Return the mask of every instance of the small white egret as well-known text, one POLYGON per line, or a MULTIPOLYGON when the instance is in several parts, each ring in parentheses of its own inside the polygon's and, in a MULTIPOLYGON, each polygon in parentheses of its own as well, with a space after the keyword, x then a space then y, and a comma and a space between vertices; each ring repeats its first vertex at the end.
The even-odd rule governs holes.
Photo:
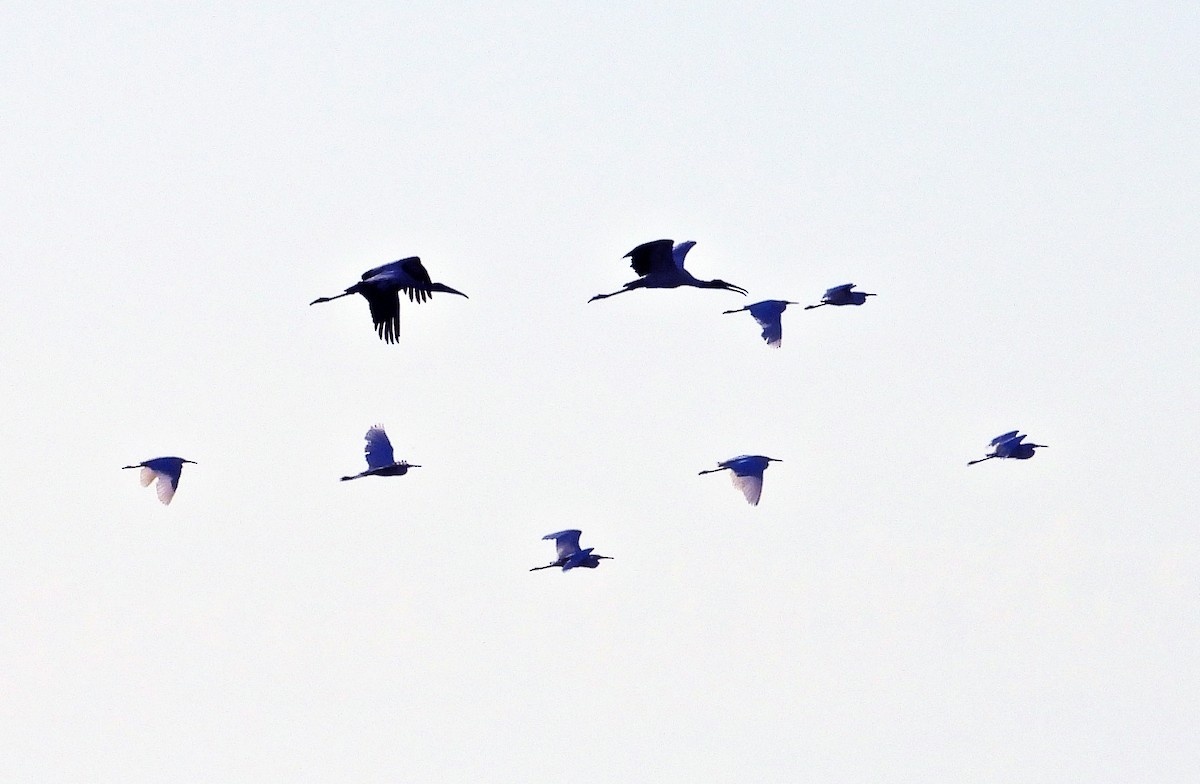
POLYGON ((788 304, 800 304, 795 302, 778 300, 764 300, 738 309, 722 311, 726 314, 748 311, 762 328, 762 337, 771 348, 780 348, 782 336, 781 316, 788 304))
POLYGON ((991 440, 990 444, 993 448, 992 452, 983 458, 969 461, 967 465, 973 465, 994 458, 1016 459, 1023 460, 1033 457, 1037 448, 1047 448, 1047 445, 1028 443, 1022 443, 1027 435, 1021 435, 1015 430, 1001 435, 991 440))
POLYGON ((826 305, 841 306, 852 305, 856 306, 865 304, 866 298, 877 294, 852 291, 856 284, 848 283, 828 289, 822 297, 822 301, 818 304, 806 306, 805 309, 814 309, 826 305))
POLYGON ((352 476, 342 476, 340 481, 347 481, 367 476, 400 476, 406 474, 409 468, 422 466, 409 463, 403 460, 396 462, 394 458, 393 448, 382 425, 376 424, 368 430, 365 436, 366 442, 364 449, 368 470, 352 476))
POLYGON ((156 490, 157 496, 162 504, 169 505, 174 495, 179 483, 183 464, 196 462, 178 457, 169 456, 150 459, 138 464, 125 466, 121 469, 141 468, 140 479, 141 485, 145 487, 157 479, 156 490))
POLYGON ((762 490, 763 474, 770 462, 782 462, 782 460, 759 455, 743 455, 718 463, 719 468, 700 471, 700 475, 717 472, 727 469, 731 471, 732 484, 743 493, 748 503, 752 505, 758 505, 762 490))
POLYGON ((577 567, 593 569, 597 567, 601 559, 611 559, 611 557, 593 554, 594 548, 581 549, 579 545, 581 530, 569 529, 545 535, 542 540, 556 540, 557 559, 548 565, 531 568, 532 571, 557 567, 561 567, 564 572, 577 567))
POLYGON ((368 302, 373 323, 380 338, 389 344, 398 342, 400 332, 399 309, 399 292, 404 291, 411 302, 420 303, 427 301, 432 293, 439 292, 467 297, 467 295, 444 284, 432 282, 419 257, 414 256, 388 263, 364 272, 361 280, 345 290, 342 294, 315 299, 310 305, 326 302, 356 293, 362 295, 368 302))
POLYGON ((706 281, 695 278, 684 267, 684 259, 688 252, 696 243, 688 240, 675 245, 671 239, 661 239, 639 245, 624 256, 631 259, 631 267, 640 277, 623 285, 622 289, 611 293, 594 295, 588 302, 602 299, 639 288, 675 288, 681 286, 730 290, 745 295, 745 289, 718 279, 706 281))

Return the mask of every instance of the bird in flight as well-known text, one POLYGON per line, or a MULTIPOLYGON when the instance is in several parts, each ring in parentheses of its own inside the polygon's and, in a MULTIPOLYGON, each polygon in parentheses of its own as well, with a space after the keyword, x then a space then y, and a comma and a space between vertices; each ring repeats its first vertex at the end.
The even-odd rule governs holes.
POLYGON ((782 337, 781 317, 788 304, 800 304, 795 302, 778 300, 764 300, 738 309, 722 311, 726 314, 748 311, 762 328, 762 337, 771 348, 780 348, 782 337))
POLYGON ((135 465, 125 466, 121 469, 141 468, 140 479, 141 485, 145 487, 157 479, 156 490, 157 496, 162 504, 169 505, 179 484, 183 463, 189 463, 196 464, 192 461, 178 457, 169 456, 154 458, 135 465))
POLYGON ((731 478, 734 486, 743 493, 748 503, 752 505, 758 505, 762 490, 763 474, 770 462, 783 462, 777 459, 759 455, 743 455, 718 463, 719 468, 700 471, 700 475, 716 472, 727 469, 731 471, 731 478))
POLYGON ((464 293, 441 283, 432 282, 419 257, 414 256, 388 263, 364 272, 360 280, 348 288, 341 294, 315 299, 310 305, 327 302, 353 294, 360 294, 368 301, 371 317, 377 333, 381 339, 388 343, 398 343, 400 331, 399 293, 404 292, 412 302, 419 303, 426 302, 434 292, 447 293, 467 297, 464 293))
POLYGON ((368 469, 355 475, 341 477, 341 481, 347 481, 367 476, 400 476, 406 474, 410 468, 422 466, 408 463, 402 460, 397 463, 394 459, 393 447, 382 425, 376 424, 368 430, 365 436, 366 442, 364 450, 368 469))
POLYGON ((867 297, 874 296, 877 294, 853 291, 855 284, 849 283, 828 289, 823 296, 820 304, 808 305, 804 309, 812 309, 827 305, 839 306, 852 305, 858 306, 865 303, 867 297))
POLYGON ((545 535, 542 540, 555 540, 556 544, 557 556, 556 560, 546 565, 529 569, 533 571, 557 567, 561 567, 564 572, 577 567, 593 569, 597 567, 601 559, 611 559, 611 557, 593 554, 594 548, 581 549, 579 545, 581 530, 571 529, 545 535))
POLYGON ((631 259, 631 267, 638 274, 638 278, 623 285, 622 289, 606 294, 598 294, 592 297, 589 302, 609 297, 639 288, 675 288, 681 286, 729 290, 745 295, 747 290, 719 279, 706 281, 697 279, 684 268, 684 260, 687 253, 697 243, 688 241, 673 245, 673 240, 661 239, 639 245, 624 256, 631 259))
POLYGON ((1022 443, 1027 435, 1019 435, 1019 431, 1010 431, 991 440, 990 444, 993 448, 992 452, 983 458, 969 461, 967 465, 973 465, 994 458, 1018 459, 1023 460, 1033 457, 1037 448, 1047 448, 1047 445, 1028 443, 1022 443))

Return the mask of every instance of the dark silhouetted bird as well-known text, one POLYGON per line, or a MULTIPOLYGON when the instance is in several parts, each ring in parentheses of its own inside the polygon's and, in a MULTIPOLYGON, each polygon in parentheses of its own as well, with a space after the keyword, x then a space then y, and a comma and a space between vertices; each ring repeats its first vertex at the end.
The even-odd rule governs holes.
POLYGON ((608 294, 599 294, 592 297, 589 302, 640 288, 675 288, 681 286, 729 290, 745 295, 745 289, 718 279, 707 281, 697 279, 684 268, 684 260, 687 253, 696 242, 687 241, 674 245, 671 239, 661 239, 639 245, 626 254, 625 258, 631 258, 631 268, 639 275, 638 279, 625 284, 622 289, 608 294))
POLYGON ((361 280, 345 290, 342 294, 315 299, 310 305, 330 301, 353 294, 361 294, 368 302, 372 320, 380 338, 389 344, 398 342, 400 331, 399 292, 403 291, 412 302, 421 303, 429 299, 432 293, 441 292, 467 297, 464 293, 443 284, 432 282, 419 257, 414 256, 388 263, 364 272, 361 280))

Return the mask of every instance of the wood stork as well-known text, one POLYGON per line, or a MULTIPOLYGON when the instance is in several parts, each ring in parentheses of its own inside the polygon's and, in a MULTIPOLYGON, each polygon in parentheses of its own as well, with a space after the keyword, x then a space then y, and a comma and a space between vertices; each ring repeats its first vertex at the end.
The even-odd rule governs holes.
POLYGON ((726 314, 748 311, 762 328, 762 337, 771 348, 780 348, 782 336, 781 317, 788 304, 800 304, 795 302, 778 300, 765 300, 738 309, 722 311, 726 314))
POLYGON ((196 462, 178 457, 169 456, 150 459, 138 464, 125 466, 121 469, 141 468, 140 479, 141 485, 145 487, 157 479, 156 490, 157 496, 162 504, 169 505, 174 495, 179 483, 183 464, 196 462))
POLYGON ((807 306, 803 309, 812 309, 827 305, 839 306, 852 305, 857 306, 865 304, 866 298, 877 294, 852 291, 856 284, 848 283, 828 289, 822 297, 822 301, 818 304, 807 306))
POLYGON ((426 302, 434 292, 447 293, 467 297, 464 293, 440 283, 432 282, 419 257, 413 256, 376 267, 363 273, 360 281, 345 290, 342 294, 315 299, 310 305, 327 302, 353 294, 360 294, 368 301, 371 317, 380 338, 389 343, 397 343, 400 333, 399 292, 405 292, 410 301, 417 303, 426 302))
POLYGON ((1047 445, 1028 443, 1022 443, 1027 435, 1020 435, 1018 431, 1010 431, 991 440, 990 444, 993 448, 992 452, 983 458, 969 461, 967 465, 973 465, 994 458, 1000 458, 1024 460, 1033 457, 1037 448, 1047 448, 1047 445))
POLYGON ((368 469, 356 475, 341 477, 341 481, 347 481, 367 476, 400 476, 406 474, 410 468, 422 466, 408 463, 402 460, 397 463, 394 459, 393 447, 382 425, 376 424, 369 429, 365 436, 366 442, 364 450, 368 469))
POLYGON ((631 267, 640 277, 623 285, 623 289, 607 294, 599 294, 592 297, 589 302, 609 297, 639 288, 675 288, 681 286, 729 290, 745 295, 747 290, 719 279, 706 281, 697 279, 684 268, 684 260, 687 253, 697 243, 688 241, 673 245, 673 240, 661 239, 639 245, 624 256, 631 259, 631 267))
POLYGON ((611 559, 611 557, 593 554, 594 548, 581 549, 579 545, 581 530, 571 529, 545 535, 542 540, 556 540, 557 559, 550 564, 530 569, 532 571, 557 567, 561 567, 564 572, 577 567, 593 569, 597 567, 601 559, 611 559))
POLYGON ((727 469, 731 471, 731 478, 734 486, 743 493, 748 503, 752 505, 758 505, 762 490, 763 474, 770 462, 783 462, 777 459, 759 455, 743 455, 718 463, 719 468, 700 471, 700 475, 716 472, 727 469))

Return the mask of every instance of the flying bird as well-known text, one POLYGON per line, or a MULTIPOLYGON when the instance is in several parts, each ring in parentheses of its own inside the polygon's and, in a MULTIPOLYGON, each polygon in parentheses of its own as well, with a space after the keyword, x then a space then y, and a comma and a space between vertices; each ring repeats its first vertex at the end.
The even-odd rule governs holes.
POLYGON ((639 288, 675 288, 681 286, 729 290, 745 295, 747 290, 719 279, 706 281, 697 279, 684 268, 684 260, 687 253, 697 243, 688 240, 675 245, 671 239, 661 239, 639 245, 624 256, 631 259, 631 267, 640 277, 623 285, 623 289, 607 294, 594 295, 589 301, 602 299, 639 288))
POLYGON ((196 463, 190 460, 172 456, 154 458, 135 465, 125 466, 121 469, 141 468, 140 479, 141 485, 145 487, 157 479, 156 490, 157 496, 162 504, 169 505, 179 484, 183 463, 196 463))
POLYGON ((366 442, 364 451, 368 466, 367 470, 355 475, 341 477, 341 481, 347 481, 367 476, 400 476, 406 474, 410 468, 422 466, 408 463, 402 460, 397 463, 394 459, 393 447, 382 425, 376 424, 368 430, 365 436, 366 442))
POLYGON ((722 311, 726 314, 748 311, 762 328, 762 337, 771 348, 780 348, 782 336, 781 316, 788 304, 800 304, 795 302, 776 300, 765 300, 738 309, 722 311))
POLYGON ((1047 445, 1028 443, 1022 443, 1027 435, 1019 435, 1019 431, 1010 431, 991 440, 990 444, 993 448, 992 452, 983 458, 969 461, 967 465, 973 465, 994 458, 1003 458, 1024 460, 1033 457, 1037 448, 1047 448, 1047 445))
POLYGON ((353 294, 361 294, 368 302, 372 320, 379 338, 389 343, 398 343, 400 333, 399 292, 404 292, 412 302, 419 303, 426 302, 434 292, 447 293, 467 297, 464 293, 441 283, 432 282, 419 257, 414 256, 388 263, 364 272, 360 281, 347 288, 342 294, 315 299, 310 305, 330 301, 353 294))
POLYGON ((728 468, 731 472, 731 478, 734 486, 743 493, 748 503, 752 505, 757 505, 760 499, 764 472, 771 462, 783 462, 777 459, 759 455, 744 455, 722 462, 718 463, 719 468, 700 471, 700 475, 717 472, 728 468))
POLYGON ((532 571, 557 567, 561 567, 564 572, 577 567, 593 569, 597 567, 601 559, 611 559, 611 557, 593 554, 594 548, 581 549, 579 545, 581 530, 571 529, 545 535, 542 540, 555 540, 558 558, 550 564, 530 569, 532 571))
POLYGON ((823 296, 820 304, 808 305, 804 309, 812 309, 827 305, 841 306, 850 305, 858 306, 864 304, 867 298, 877 294, 853 291, 855 284, 849 283, 828 289, 823 296))

